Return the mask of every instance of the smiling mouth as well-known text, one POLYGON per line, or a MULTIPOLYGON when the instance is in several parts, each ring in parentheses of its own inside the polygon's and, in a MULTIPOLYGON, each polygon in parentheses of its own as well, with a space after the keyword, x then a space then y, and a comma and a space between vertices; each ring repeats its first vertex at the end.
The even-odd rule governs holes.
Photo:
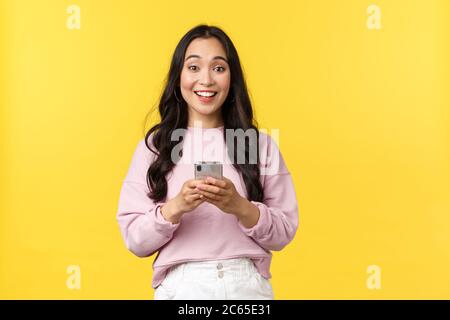
POLYGON ((217 92, 211 91, 194 91, 194 92, 197 96, 206 98, 213 97, 217 94, 217 92))

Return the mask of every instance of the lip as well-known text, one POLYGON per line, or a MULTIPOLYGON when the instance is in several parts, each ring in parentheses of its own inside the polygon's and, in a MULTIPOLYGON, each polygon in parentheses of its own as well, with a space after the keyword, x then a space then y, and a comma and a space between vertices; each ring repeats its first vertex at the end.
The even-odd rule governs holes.
POLYGON ((194 93, 198 99, 203 103, 207 104, 214 100, 214 99, 217 95, 218 92, 217 91, 209 90, 194 90, 194 93), (214 96, 210 97, 203 97, 196 94, 195 93, 196 92, 215 92, 216 94, 214 96))

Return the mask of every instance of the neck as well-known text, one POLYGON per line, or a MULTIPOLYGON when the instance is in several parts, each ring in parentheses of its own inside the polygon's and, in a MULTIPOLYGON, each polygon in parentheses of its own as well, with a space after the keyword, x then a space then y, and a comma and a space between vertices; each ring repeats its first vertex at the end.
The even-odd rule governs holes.
POLYGON ((190 114, 189 116, 188 123, 188 127, 200 127, 206 129, 211 128, 215 128, 223 126, 223 120, 219 110, 218 114, 216 115, 203 115, 195 114, 197 115, 190 114))

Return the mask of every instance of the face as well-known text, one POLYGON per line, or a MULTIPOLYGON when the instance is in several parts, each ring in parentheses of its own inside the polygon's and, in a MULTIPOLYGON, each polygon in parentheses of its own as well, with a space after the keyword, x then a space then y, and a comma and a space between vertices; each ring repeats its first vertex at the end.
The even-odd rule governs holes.
POLYGON ((220 41, 213 37, 207 39, 199 38, 194 39, 189 45, 186 51, 183 69, 181 74, 180 85, 182 95, 188 106, 189 116, 189 122, 197 121, 220 122, 220 109, 228 94, 230 85, 230 72, 225 51, 220 41))

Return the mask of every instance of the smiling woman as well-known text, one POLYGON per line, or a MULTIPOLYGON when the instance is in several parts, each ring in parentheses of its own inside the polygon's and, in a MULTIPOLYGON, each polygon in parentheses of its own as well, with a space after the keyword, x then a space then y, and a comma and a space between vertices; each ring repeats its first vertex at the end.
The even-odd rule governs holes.
POLYGON ((152 287, 156 289, 154 299, 274 299, 270 280, 271 250, 280 250, 292 240, 298 227, 298 208, 292 179, 278 149, 270 137, 257 129, 237 51, 228 36, 218 27, 200 25, 189 31, 175 49, 166 84, 159 106, 161 121, 149 130, 143 140, 139 142, 121 191, 117 217, 127 248, 140 257, 147 257, 159 252, 155 261, 152 287), (187 161, 222 161, 223 174, 221 179, 209 177, 195 180, 193 162, 187 161), (233 130, 255 132, 256 139, 243 139, 244 143, 234 143, 234 139, 228 139, 228 133, 233 130), (189 143, 195 137, 198 130, 202 131, 199 145, 206 150, 213 149, 223 151, 205 156, 189 143), (268 165, 268 158, 275 164, 270 176, 265 174, 264 165, 268 165), (181 131, 182 145, 179 149, 179 140, 172 137, 181 131), (208 139, 215 134, 222 139, 208 139), (225 153, 229 160, 220 159, 225 153), (253 150, 256 145, 258 149, 255 156, 253 150), (181 157, 173 157, 173 151, 181 157))
MULTIPOLYGON (((150 186, 150 193, 153 200, 160 201, 166 196, 167 190, 166 176, 176 165, 171 158, 171 152, 178 142, 171 140, 172 133, 177 129, 182 128, 194 127, 194 123, 199 122, 203 128, 246 129, 257 130, 257 126, 237 51, 230 38, 219 28, 212 26, 201 25, 192 29, 184 35, 175 49, 167 78, 167 82, 159 104, 159 112, 161 116, 161 122, 152 127, 146 134, 146 142, 151 137, 158 154, 156 161, 152 163, 148 171, 148 178, 150 186), (213 97, 202 97, 210 94, 200 92, 217 92, 213 97)), ((233 160, 235 169, 242 173, 245 179, 245 185, 249 193, 249 199, 263 201, 263 189, 259 179, 259 169, 257 164, 250 165, 248 160, 243 164, 233 160)), ((232 161, 240 151, 249 159, 249 148, 239 151, 236 146, 230 146, 228 151, 232 161)))

